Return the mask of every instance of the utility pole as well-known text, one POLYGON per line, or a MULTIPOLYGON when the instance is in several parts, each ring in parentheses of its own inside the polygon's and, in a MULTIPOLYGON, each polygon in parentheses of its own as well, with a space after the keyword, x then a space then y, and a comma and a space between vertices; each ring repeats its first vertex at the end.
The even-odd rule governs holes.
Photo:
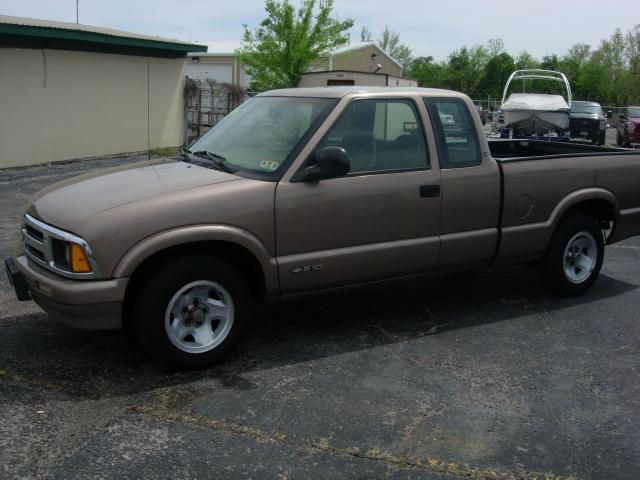
POLYGON ((79 0, 76 0, 76 22, 78 25, 79 21, 79 16, 78 12, 79 8, 79 0))

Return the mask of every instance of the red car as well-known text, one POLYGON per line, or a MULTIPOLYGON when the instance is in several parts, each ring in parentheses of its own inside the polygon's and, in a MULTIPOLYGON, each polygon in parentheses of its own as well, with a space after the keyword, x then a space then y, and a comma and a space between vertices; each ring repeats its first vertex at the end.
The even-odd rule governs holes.
POLYGON ((619 146, 630 147, 632 143, 640 143, 640 107, 636 106, 634 107, 627 107, 625 113, 621 114, 617 129, 617 145, 619 146))

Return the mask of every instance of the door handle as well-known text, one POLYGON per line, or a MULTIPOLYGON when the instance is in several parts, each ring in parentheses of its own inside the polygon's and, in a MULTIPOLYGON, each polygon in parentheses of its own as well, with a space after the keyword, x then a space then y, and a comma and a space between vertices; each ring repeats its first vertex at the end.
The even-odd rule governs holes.
POLYGON ((434 198, 440 196, 440 185, 420 185, 419 190, 420 198, 434 198))

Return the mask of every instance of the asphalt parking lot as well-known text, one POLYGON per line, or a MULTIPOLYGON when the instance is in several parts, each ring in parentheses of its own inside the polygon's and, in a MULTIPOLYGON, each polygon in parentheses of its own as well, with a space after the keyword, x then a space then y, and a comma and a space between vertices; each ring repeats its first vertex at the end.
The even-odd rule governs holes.
MULTIPOLYGON (((227 362, 205 371, 172 373, 160 370, 117 333, 80 332, 55 323, 30 302, 16 302, 4 275, 0 280, 0 478, 73 478, 362 479, 636 479, 640 477, 640 312, 640 237, 608 248, 601 277, 587 295, 577 299, 556 299, 539 288, 533 270, 517 267, 423 279, 298 301, 262 311, 245 341, 227 362)), ((18 231, 22 207, 32 193, 58 179, 105 165, 142 159, 128 158, 0 171, 0 255, 7 256, 18 231)))

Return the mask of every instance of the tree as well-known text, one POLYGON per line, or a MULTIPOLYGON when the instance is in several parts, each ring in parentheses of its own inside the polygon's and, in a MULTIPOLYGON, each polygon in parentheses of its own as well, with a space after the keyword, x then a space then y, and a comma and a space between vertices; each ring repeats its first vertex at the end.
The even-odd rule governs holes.
POLYGON ((275 88, 294 87, 298 85, 301 75, 307 71, 312 62, 323 53, 334 49, 347 43, 346 33, 353 25, 353 20, 349 19, 342 21, 332 17, 333 0, 304 0, 297 13, 288 0, 266 0, 265 7, 267 16, 253 32, 244 24, 243 44, 236 52, 237 59, 246 66, 247 72, 252 78, 251 88, 260 91, 275 88))
POLYGON ((464 46, 460 50, 456 50, 449 55, 445 77, 447 81, 447 88, 460 91, 470 96, 473 96, 484 93, 476 91, 476 85, 489 58, 487 50, 484 46, 480 45, 470 48, 464 46))
POLYGON ((539 63, 530 53, 526 51, 522 51, 515 60, 515 68, 519 70, 526 69, 534 69, 539 68, 539 63))
POLYGON ((368 28, 369 27, 363 26, 361 30, 361 42, 371 42, 372 40, 372 34, 368 28))
POLYGON ((514 59, 508 53, 503 52, 493 57, 487 62, 477 86, 478 92, 484 97, 488 95, 495 97, 501 96, 506 82, 510 75, 515 69, 514 59))
POLYGON ((559 57, 555 54, 551 54, 553 55, 545 55, 542 59, 540 66, 540 68, 548 70, 557 70, 560 61, 559 57))
POLYGON ((400 35, 398 32, 390 30, 388 26, 385 26, 385 28, 381 35, 378 39, 377 42, 381 49, 383 50, 402 65, 404 69, 408 68, 412 58, 412 50, 407 45, 400 43, 400 35))
POLYGON ((426 57, 420 57, 416 58, 412 61, 408 70, 406 76, 417 81, 420 87, 441 88, 446 88, 447 85, 445 77, 447 65, 440 63, 434 63, 434 59, 431 55, 426 57))
POLYGON ((505 52, 504 40, 497 38, 495 39, 490 39, 487 44, 487 51, 490 57, 494 57, 500 54, 505 52))
POLYGON ((570 82, 574 96, 581 99, 583 96, 579 88, 583 67, 589 59, 591 55, 591 47, 587 44, 576 44, 571 47, 568 53, 562 57, 557 67, 559 71, 565 74, 570 82))
POLYGON ((629 102, 636 104, 640 102, 640 90, 637 85, 640 85, 640 25, 636 25, 632 30, 628 31, 626 38, 626 43, 625 54, 629 70, 628 84, 629 94, 629 102))

